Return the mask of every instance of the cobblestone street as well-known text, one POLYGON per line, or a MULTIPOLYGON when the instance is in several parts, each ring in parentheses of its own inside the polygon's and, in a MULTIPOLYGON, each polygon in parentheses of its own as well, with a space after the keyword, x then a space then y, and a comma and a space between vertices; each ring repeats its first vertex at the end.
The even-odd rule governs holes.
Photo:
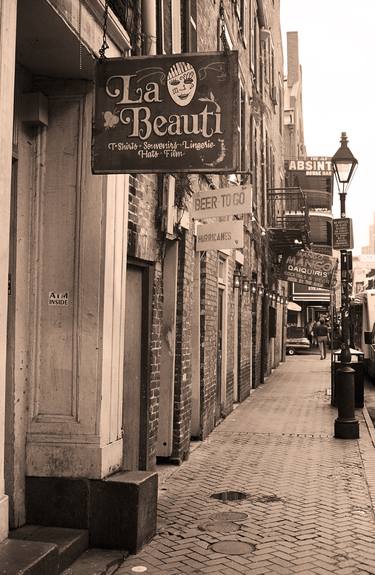
POLYGON ((375 450, 367 423, 369 419, 366 410, 357 410, 360 426, 360 440, 341 440, 333 438, 334 421, 338 411, 330 405, 330 361, 320 362, 318 355, 292 356, 282 365, 202 443, 192 451, 188 462, 160 474, 158 534, 137 556, 130 556, 115 575, 144 573, 148 575, 207 574, 228 575, 249 574, 253 575, 324 574, 356 575, 375 574, 375 522, 372 504, 375 494, 375 450))

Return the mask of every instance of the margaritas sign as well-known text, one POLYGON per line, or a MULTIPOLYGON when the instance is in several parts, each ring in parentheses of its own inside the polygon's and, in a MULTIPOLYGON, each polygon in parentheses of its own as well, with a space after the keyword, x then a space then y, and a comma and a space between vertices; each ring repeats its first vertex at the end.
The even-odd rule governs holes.
POLYGON ((96 84, 92 155, 92 173, 125 173, 204 172, 208 173, 235 172, 238 168, 238 137, 236 124, 238 115, 238 52, 221 53, 183 54, 165 56, 100 59, 96 66, 96 84))
POLYGON ((318 288, 330 289, 334 284, 336 267, 337 265, 336 259, 327 255, 316 253, 318 252, 300 250, 294 253, 286 254, 281 265, 280 275, 282 280, 308 285, 318 288))

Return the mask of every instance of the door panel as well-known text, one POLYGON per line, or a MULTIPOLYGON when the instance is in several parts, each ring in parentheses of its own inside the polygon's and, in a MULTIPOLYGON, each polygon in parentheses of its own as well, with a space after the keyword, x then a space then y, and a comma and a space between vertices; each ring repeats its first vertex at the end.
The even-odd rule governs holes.
POLYGON ((134 267, 128 267, 127 274, 125 340, 124 373, 124 397, 123 402, 124 408, 123 412, 124 422, 123 426, 124 432, 124 470, 139 470, 140 464, 141 407, 142 371, 142 289, 143 282, 142 270, 134 267))
POLYGON ((178 250, 178 246, 177 242, 169 242, 167 246, 164 262, 164 289, 162 323, 162 334, 160 358, 160 390, 159 423, 157 449, 157 456, 162 457, 168 457, 172 455, 173 443, 173 426, 175 354, 176 324, 177 284, 178 250))
POLYGON ((222 380, 223 358, 223 340, 224 336, 223 332, 224 322, 224 290, 219 287, 218 294, 218 313, 217 336, 217 366, 216 389, 215 423, 219 421, 221 416, 222 387, 222 380))

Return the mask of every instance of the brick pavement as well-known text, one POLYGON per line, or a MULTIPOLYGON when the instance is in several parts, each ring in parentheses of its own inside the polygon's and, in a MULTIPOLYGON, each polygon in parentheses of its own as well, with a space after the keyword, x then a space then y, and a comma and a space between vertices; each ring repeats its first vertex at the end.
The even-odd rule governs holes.
POLYGON ((330 405, 330 365, 329 360, 321 362, 317 356, 295 356, 289 358, 242 404, 190 455, 189 461, 167 474, 160 486, 158 528, 158 534, 138 555, 129 557, 115 575, 142 573, 149 575, 209 574, 220 575, 287 575, 292 574, 311 575, 356 575, 375 574, 375 521, 372 503, 375 499, 375 449, 361 409, 356 412, 360 422, 360 440, 339 440, 332 437, 337 410, 330 405), (211 497, 214 493, 234 491, 246 494, 244 499, 222 501, 211 497), (224 541, 226 548, 217 550, 211 545, 224 541))

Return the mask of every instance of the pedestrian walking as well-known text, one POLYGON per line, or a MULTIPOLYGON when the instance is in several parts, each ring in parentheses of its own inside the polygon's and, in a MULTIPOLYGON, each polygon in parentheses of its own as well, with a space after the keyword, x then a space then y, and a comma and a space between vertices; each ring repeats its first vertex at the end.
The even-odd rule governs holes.
POLYGON ((326 348, 328 340, 328 334, 329 334, 327 326, 325 324, 325 320, 321 318, 319 324, 315 327, 314 332, 317 339, 320 353, 320 359, 322 360, 326 358, 326 348))
POLYGON ((312 347, 313 343, 313 332, 314 322, 315 321, 311 320, 306 324, 305 329, 305 334, 308 339, 310 343, 310 347, 312 347))

